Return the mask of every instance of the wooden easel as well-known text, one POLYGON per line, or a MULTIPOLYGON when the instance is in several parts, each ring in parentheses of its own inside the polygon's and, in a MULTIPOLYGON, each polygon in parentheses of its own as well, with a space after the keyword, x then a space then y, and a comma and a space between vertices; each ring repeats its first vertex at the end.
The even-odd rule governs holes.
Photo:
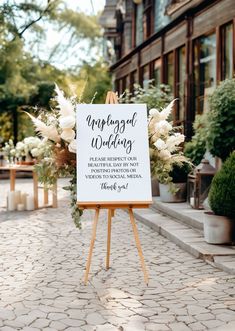
MULTIPOLYGON (((107 248, 106 259, 106 269, 109 270, 110 260, 111 238, 111 234, 112 218, 114 215, 115 209, 128 209, 129 213, 130 220, 132 227, 134 235, 135 241, 139 256, 144 276, 144 280, 147 285, 149 279, 140 242, 138 232, 135 221, 133 212, 133 208, 148 208, 152 202, 142 202, 140 201, 136 202, 130 202, 104 203, 100 202, 94 203, 89 202, 83 203, 78 203, 79 207, 83 209, 95 209, 95 214, 92 232, 92 235, 88 257, 86 265, 85 277, 84 280, 86 286, 88 278, 91 262, 92 254, 96 237, 96 233, 98 221, 99 217, 100 209, 107 209, 108 211, 107 248)), ((108 91, 106 98, 106 104, 117 104, 118 100, 116 95, 114 92, 108 91)))

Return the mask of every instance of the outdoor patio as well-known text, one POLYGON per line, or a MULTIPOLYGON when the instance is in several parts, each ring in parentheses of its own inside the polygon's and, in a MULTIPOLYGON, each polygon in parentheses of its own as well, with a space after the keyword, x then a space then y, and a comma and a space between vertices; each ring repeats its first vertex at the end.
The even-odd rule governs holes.
MULTIPOLYGON (((81 232, 76 229, 71 218, 67 191, 61 190, 67 180, 59 180, 59 209, 50 208, 27 212, 5 212, 5 198, 10 182, 2 179, 1 184, 0 232, 1 240, 0 244, 1 258, 0 283, 1 292, 0 307, 0 331, 21 330, 29 331, 44 330, 48 331, 57 330, 75 331, 90 330, 110 331, 177 330, 234 330, 235 324, 234 276, 213 267, 189 254, 145 225, 137 223, 143 250, 150 276, 149 286, 145 286, 130 224, 126 213, 118 211, 114 217, 111 247, 111 269, 105 272, 106 238, 106 216, 103 212, 98 227, 97 240, 95 244, 89 281, 86 287, 83 283, 84 270, 91 236, 92 212, 86 212, 83 217, 81 232)), ((30 179, 19 179, 18 182, 22 191, 31 190, 30 179)), ((168 217, 164 217, 166 223, 171 221, 168 217)), ((162 215, 156 214, 159 219, 163 219, 162 215)))

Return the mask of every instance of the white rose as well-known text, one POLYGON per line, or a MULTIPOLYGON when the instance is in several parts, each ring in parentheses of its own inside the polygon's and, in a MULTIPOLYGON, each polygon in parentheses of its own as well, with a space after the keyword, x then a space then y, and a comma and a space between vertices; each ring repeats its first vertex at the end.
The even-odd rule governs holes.
POLYGON ((40 154, 40 150, 37 148, 33 148, 31 151, 32 156, 34 157, 38 157, 40 154))
POLYGON ((16 145, 16 149, 19 150, 23 150, 25 146, 23 142, 18 142, 16 145))
POLYGON ((171 153, 167 150, 161 150, 159 153, 159 157, 164 160, 167 160, 171 158, 171 153))
POLYGON ((73 116, 67 116, 63 117, 60 117, 59 124, 60 122, 60 127, 63 129, 72 129, 75 125, 75 117, 73 116))
POLYGON ((73 153, 76 153, 77 149, 77 142, 75 138, 74 140, 72 140, 68 146, 69 151, 73 153))
POLYGON ((172 152, 176 150, 178 145, 179 145, 183 142, 185 137, 184 136, 184 135, 179 133, 175 133, 175 134, 171 136, 167 139, 166 143, 168 150, 172 152))
POLYGON ((61 135, 61 138, 66 141, 68 142, 72 142, 70 141, 74 140, 75 136, 75 134, 74 130, 70 129, 64 129, 61 135))
POLYGON ((159 122, 155 124, 155 129, 159 134, 164 135, 168 134, 169 131, 172 130, 172 125, 168 122, 166 120, 163 120, 159 121, 159 122))
POLYGON ((160 138, 158 139, 157 140, 154 144, 157 149, 160 150, 167 148, 166 147, 166 143, 160 138))

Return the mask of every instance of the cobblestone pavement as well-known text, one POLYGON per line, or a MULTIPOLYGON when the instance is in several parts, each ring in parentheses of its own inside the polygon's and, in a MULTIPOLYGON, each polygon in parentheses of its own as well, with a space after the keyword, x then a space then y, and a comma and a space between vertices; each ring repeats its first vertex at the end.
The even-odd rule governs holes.
MULTIPOLYGON (((235 285, 234 277, 216 269, 193 257, 144 225, 138 225, 143 250, 150 275, 149 287, 145 286, 129 220, 125 212, 118 211, 113 222, 111 256, 111 269, 105 272, 106 236, 106 216, 103 212, 98 225, 97 240, 95 244, 90 276, 88 286, 83 285, 84 268, 90 241, 93 212, 86 212, 83 218, 83 229, 79 232, 74 226, 71 220, 66 192, 60 191, 59 209, 43 209, 32 212, 18 212, 6 213, 3 207, 8 181, 0 185, 0 308, 0 331, 16 330, 35 331, 39 330, 50 331, 60 330, 73 331, 113 331, 172 330, 176 331, 197 330, 235 330, 235 285)), ((21 189, 28 189, 27 181, 21 181, 21 189)))

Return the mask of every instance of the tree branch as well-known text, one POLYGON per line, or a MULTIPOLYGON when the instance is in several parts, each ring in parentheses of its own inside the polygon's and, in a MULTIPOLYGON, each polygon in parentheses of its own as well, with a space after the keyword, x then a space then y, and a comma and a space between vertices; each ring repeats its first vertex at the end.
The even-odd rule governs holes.
MULTIPOLYGON (((22 38, 22 37, 26 30, 27 30, 33 25, 39 21, 44 17, 44 15, 50 11, 51 4, 51 0, 47 0, 47 4, 46 8, 42 11, 41 12, 38 18, 34 20, 31 20, 21 31, 17 33, 17 37, 22 38)), ((15 36, 12 41, 14 41, 16 38, 16 36, 15 36)))

